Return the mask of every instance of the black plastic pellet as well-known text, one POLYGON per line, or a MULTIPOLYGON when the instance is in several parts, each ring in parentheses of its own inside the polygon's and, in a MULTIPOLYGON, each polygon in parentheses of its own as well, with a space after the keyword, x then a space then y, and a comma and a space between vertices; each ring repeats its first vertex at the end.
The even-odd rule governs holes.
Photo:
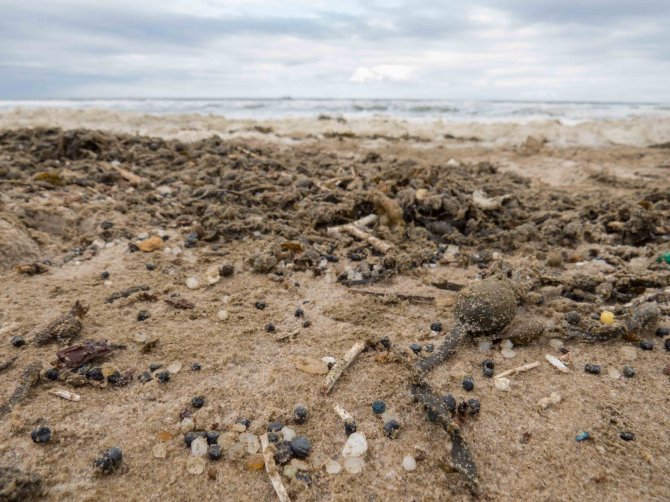
POLYGON ((86 372, 86 378, 91 380, 98 381, 103 381, 105 377, 104 376, 101 368, 99 367, 95 367, 90 369, 86 372))
POLYGON ((234 273, 234 267, 231 263, 227 263, 222 265, 219 269, 219 275, 223 277, 229 277, 233 275, 234 273))
POLYGON ((107 450, 99 457, 94 461, 94 466, 102 472, 106 474, 111 472, 121 463, 122 459, 122 451, 118 448, 114 447, 107 450))
POLYGON ((208 455, 210 459, 216 461, 221 459, 222 458, 222 454, 221 447, 217 444, 210 444, 208 448, 208 455))
POLYGON ((170 379, 170 374, 168 371, 164 371, 156 374, 156 377, 160 383, 167 383, 170 379))
POLYGON ((31 432, 31 438, 34 443, 46 443, 50 441, 52 437, 51 430, 47 427, 42 426, 36 429, 31 432))
POLYGON ((276 328, 275 328, 274 324, 270 323, 268 323, 267 325, 266 323, 265 330, 266 332, 270 333, 274 332, 276 328))
POLYGON ((435 347, 434 344, 430 343, 428 344, 426 344, 425 348, 426 352, 431 353, 433 352, 435 347))
POLYGON ((621 439, 625 441, 631 441, 635 439, 635 437, 634 433, 628 431, 624 431, 619 434, 621 439))
POLYGON ((193 397, 191 403, 194 408, 201 408, 204 406, 205 402, 205 398, 202 396, 195 396, 197 397, 193 397))
POLYGON ((306 471, 300 470, 295 475, 295 479, 304 483, 308 485, 312 485, 312 479, 310 474, 306 471))
POLYGON ((146 320, 150 318, 151 316, 150 312, 149 312, 146 310, 142 310, 138 312, 137 316, 137 320, 141 322, 146 320))
POLYGON ((163 364, 157 363, 152 363, 151 365, 150 363, 149 369, 152 373, 153 372, 163 367, 163 364))
POLYGON ((21 336, 16 335, 11 337, 10 342, 13 346, 18 348, 19 347, 24 346, 26 343, 25 339, 21 336))
POLYGON ((667 338, 664 343, 664 347, 666 351, 670 351, 670 338, 667 338))
POLYGON ((421 352, 422 348, 422 347, 420 344, 416 343, 412 343, 409 347, 415 354, 419 354, 421 352))
POLYGON ((200 371, 202 368, 200 364, 196 362, 191 365, 191 370, 194 371, 200 371))
POLYGON ((382 338, 381 338, 379 342, 385 350, 390 350, 392 345, 389 337, 387 336, 382 338))
POLYGON ((147 270, 152 271, 156 269, 156 265, 152 263, 146 263, 145 266, 147 270))
POLYGON ((45 373, 45 377, 50 380, 54 381, 58 379, 59 375, 59 371, 55 368, 49 368, 45 373))
POLYGON ((475 398, 473 398, 468 400, 468 409, 470 414, 473 415, 480 413, 481 405, 479 400, 475 398))
POLYGON ((587 373, 597 375, 601 373, 601 366, 599 365, 589 363, 585 365, 584 370, 587 373))
POLYGON ((446 394, 442 399, 444 403, 448 410, 452 413, 456 411, 457 404, 455 398, 450 394, 446 394))
POLYGON ((631 367, 627 366, 624 366, 623 371, 623 375, 627 378, 631 378, 635 376, 636 375, 636 371, 631 367))
POLYGON ((259 310, 263 310, 266 308, 266 304, 265 301, 260 300, 255 303, 255 308, 259 310))
POLYGON ((381 400, 377 400, 372 403, 372 409, 373 413, 379 415, 385 412, 386 410, 386 404, 381 400))
POLYGON ((564 317, 564 318, 568 324, 573 325, 577 325, 579 324, 581 320, 581 316, 578 312, 574 311, 569 311, 571 312, 566 313, 564 317))
POLYGON ((217 431, 208 431, 206 434, 207 444, 212 445, 216 444, 220 435, 221 434, 217 431))
POLYGON ((670 335, 670 327, 666 327, 665 326, 661 327, 658 327, 655 333, 657 337, 665 337, 670 335))
POLYGON ((650 351, 654 349, 654 343, 648 340, 642 340, 639 345, 642 350, 650 351))
POLYGON ((304 311, 302 308, 298 307, 295 311, 295 317, 298 318, 303 318, 304 316, 304 311))
POLYGON ((285 464, 289 462, 293 456, 293 451, 289 442, 287 441, 281 441, 275 444, 276 451, 274 455, 274 459, 276 463, 281 465, 285 464))
POLYGON ((385 423, 383 427, 384 432, 386 433, 387 437, 391 439, 395 439, 399 433, 400 425, 397 421, 392 419, 385 423))
POLYGON ((100 276, 102 280, 106 280, 109 279, 110 275, 111 274, 107 271, 103 271, 100 276))
POLYGON ((464 415, 467 413, 469 406, 467 402, 465 401, 463 401, 459 403, 457 407, 457 413, 460 415, 464 415))
POLYGON ((303 459, 309 456, 311 449, 311 443, 307 437, 299 436, 290 441, 290 446, 294 456, 300 459, 303 459))
POLYGON ((308 416, 308 412, 307 408, 303 405, 299 405, 295 407, 294 412, 294 421, 299 424, 302 424, 307 420, 308 416))
POLYGON ((311 325, 311 321, 307 320, 306 319, 303 323, 303 327, 306 328, 310 327, 311 325))
POLYGON ((107 380, 110 384, 115 385, 119 384, 122 380, 121 375, 119 371, 115 371, 107 377, 107 380))
POLYGON ((138 376, 138 380, 143 383, 145 383, 150 381, 153 379, 150 373, 148 372, 144 372, 138 376))
POLYGON ((443 327, 441 322, 439 321, 434 321, 430 326, 431 331, 438 332, 438 333, 442 331, 443 327))
POLYGON ((279 432, 284 426, 282 422, 275 421, 270 423, 267 428, 267 432, 279 432))
POLYGON ((281 438, 279 433, 277 432, 269 432, 268 431, 267 436, 269 442, 275 444, 279 442, 281 438))
POLYGON ((474 388, 474 382, 472 378, 470 377, 466 377, 462 382, 463 389, 469 392, 473 390, 474 388))
POLYGON ((357 430, 357 425, 355 421, 353 420, 348 420, 344 422, 344 426, 346 435, 348 436, 356 432, 357 430))

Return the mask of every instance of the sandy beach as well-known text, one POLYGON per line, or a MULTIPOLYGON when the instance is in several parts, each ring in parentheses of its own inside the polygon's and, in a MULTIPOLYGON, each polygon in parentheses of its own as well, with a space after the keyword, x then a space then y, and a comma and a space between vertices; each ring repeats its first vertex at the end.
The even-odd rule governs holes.
POLYGON ((18 468, 0 479, 25 480, 25 490, 0 485, 7 500, 29 500, 41 494, 48 500, 276 500, 276 495, 254 441, 276 420, 311 441, 310 455, 278 467, 290 500, 496 500, 667 500, 670 496, 669 336, 670 306, 670 118, 643 117, 565 125, 557 121, 525 123, 455 123, 384 118, 342 119, 331 117, 253 121, 201 115, 158 116, 99 110, 40 109, 0 112, 0 364, 10 362, 0 373, 0 468, 18 468), (470 286, 491 278, 511 284, 514 322, 485 339, 467 335, 449 358, 423 377, 439 398, 451 393, 458 403, 477 398, 481 407, 430 419, 412 394, 410 365, 431 356, 456 322, 454 309, 470 286), (345 429, 333 405, 349 411, 368 440, 361 473, 328 473, 326 463, 344 464, 345 429), (218 431, 223 459, 195 461, 183 438, 191 431, 218 431), (70 368, 56 353, 86 340, 108 341, 109 353, 70 368), (357 341, 367 346, 325 396, 321 391, 328 369, 323 357, 342 358, 357 341), (78 300, 88 309, 71 337, 50 336, 49 323, 68 313, 78 300), (478 472, 464 475, 453 454, 453 428, 464 438, 478 472), (111 446, 123 449, 123 462, 108 476, 94 469, 94 459, 111 446), (503 379, 484 376, 482 361, 493 360, 495 375, 536 361, 540 365, 503 379), (31 441, 31 430, 47 425, 54 435, 46 445, 31 441), (35 362, 40 368, 23 393, 15 390, 35 362), (400 423, 397 438, 388 438, 383 426, 392 418, 400 423), (294 408, 301 403, 310 413, 304 424, 294 421, 294 408), (372 402, 383 399, 388 411, 383 418, 372 412, 372 402), (53 395, 55 389, 78 394, 76 402, 53 395), (548 362, 547 354, 567 365, 564 373, 548 362), (603 310, 615 314, 611 325, 600 320, 603 310), (402 467, 407 455, 417 461, 415 470, 402 467), (600 374, 586 373, 586 364, 600 365, 600 374), (239 418, 250 419, 249 431, 241 432, 239 418), (201 409, 191 405, 195 396, 205 397, 201 409), (462 386, 467 376, 475 382, 472 392, 462 386), (367 216, 368 226, 346 227, 367 216), (25 345, 14 347, 12 337, 23 337, 25 345), (46 375, 51 367, 59 370, 55 381, 46 375), (169 381, 158 380, 167 368, 169 381))

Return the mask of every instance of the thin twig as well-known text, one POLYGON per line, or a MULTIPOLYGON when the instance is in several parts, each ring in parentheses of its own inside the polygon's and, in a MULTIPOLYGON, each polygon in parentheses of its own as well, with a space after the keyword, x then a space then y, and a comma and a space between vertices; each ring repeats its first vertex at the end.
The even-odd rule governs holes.
POLYGON ((262 452, 264 458, 265 466, 267 472, 274 489, 280 502, 290 502, 290 499, 277 468, 274 458, 274 447, 270 445, 267 434, 262 434, 260 437, 262 452))
POLYGON ((327 375, 324 383, 321 389, 322 394, 326 395, 330 392, 337 381, 343 373, 353 362, 357 357, 365 348, 365 343, 361 341, 355 343, 349 351, 345 355, 342 361, 335 364, 327 375))
POLYGON ((14 362, 18 359, 18 356, 15 356, 0 364, 0 372, 12 366, 14 362))
POLYGON ((495 376, 494 378, 500 378, 518 374, 522 372, 528 371, 537 367, 542 363, 535 361, 503 372, 495 376))

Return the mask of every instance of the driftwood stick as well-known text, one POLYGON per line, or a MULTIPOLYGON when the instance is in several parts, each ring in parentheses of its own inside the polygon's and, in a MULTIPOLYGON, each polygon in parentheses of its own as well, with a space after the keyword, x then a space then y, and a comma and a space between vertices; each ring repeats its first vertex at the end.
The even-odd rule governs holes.
POLYGON ((355 343, 349 351, 345 355, 342 361, 335 364, 327 375, 324 383, 321 389, 322 394, 326 395, 330 392, 337 381, 343 373, 353 362, 357 357, 365 348, 365 343, 361 341, 355 343))
POLYGON ((360 294, 364 295, 380 297, 388 297, 390 298, 395 297, 400 300, 418 303, 435 303, 435 297, 431 296, 417 295, 389 292, 382 292, 366 290, 349 289, 348 291, 352 293, 360 294))
POLYGON ((19 380, 19 383, 13 393, 4 405, 0 406, 0 417, 1 417, 10 412, 14 406, 24 400, 33 386, 36 385, 39 380, 39 375, 43 365, 39 361, 35 361, 27 366, 24 370, 19 380))
POLYGON ((329 228, 327 230, 327 234, 332 237, 341 237, 341 233, 346 233, 369 244, 375 249, 381 253, 385 253, 395 246, 374 236, 367 232, 364 228, 378 220, 377 215, 371 214, 354 222, 329 228))
POLYGON ((540 362, 536 361, 502 372, 493 378, 500 378, 512 375, 515 375, 522 372, 528 371, 537 367, 540 366, 540 362))
POLYGON ((265 464, 266 470, 275 491, 280 502, 290 502, 290 499, 286 489, 283 483, 274 459, 274 446, 271 446, 267 437, 267 434, 262 434, 260 437, 261 446, 265 464))
POLYGON ((374 214, 370 214, 353 222, 346 224, 328 228, 327 230, 327 234, 332 237, 341 237, 341 233, 346 225, 347 226, 366 227, 377 221, 378 217, 374 214))
POLYGON ((15 356, 0 364, 0 372, 12 366, 13 364, 18 358, 19 357, 15 356))

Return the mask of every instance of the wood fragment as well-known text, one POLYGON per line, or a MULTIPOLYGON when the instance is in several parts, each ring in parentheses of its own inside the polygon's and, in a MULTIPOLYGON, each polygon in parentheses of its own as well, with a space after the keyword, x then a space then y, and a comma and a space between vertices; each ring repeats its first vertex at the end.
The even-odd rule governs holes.
POLYGON ((112 294, 105 299, 105 303, 110 304, 120 299, 125 298, 135 293, 142 291, 147 291, 151 288, 147 285, 139 285, 137 286, 133 286, 112 294))
POLYGON ((293 331, 285 334, 280 335, 276 338, 275 339, 276 342, 282 342, 290 340, 295 339, 300 332, 300 328, 293 331))
POLYGON ((280 502, 290 502, 290 499, 286 489, 283 483, 274 459, 275 448, 270 443, 266 434, 261 434, 260 439, 262 452, 264 459, 266 471, 267 472, 274 489, 280 502))
POLYGON ((42 366, 42 365, 38 360, 28 365, 24 370, 20 377, 19 382, 13 393, 4 405, 0 406, 0 417, 1 417, 10 412, 14 406, 24 400, 33 386, 37 384, 42 366))
POLYGON ((536 361, 502 372, 493 378, 500 378, 515 375, 519 373, 528 371, 537 367, 540 366, 540 362, 536 361))
POLYGON ((416 368, 425 373, 429 371, 447 359, 452 354, 453 354, 456 347, 465 333, 465 328, 458 324, 456 324, 452 329, 451 333, 446 337, 440 346, 435 349, 434 353, 430 356, 420 360, 415 364, 416 368))
POLYGON ((337 362, 330 370, 321 389, 322 394, 327 395, 332 389, 345 370, 350 366, 357 357, 365 348, 365 343, 361 341, 355 343, 345 355, 341 362, 337 362))
POLYGON ((134 185, 140 184, 143 180, 143 178, 120 166, 110 162, 109 166, 119 174, 123 178, 127 181, 134 185))
POLYGON ((333 405, 333 408, 336 413, 345 422, 353 422, 354 420, 353 416, 348 412, 340 405, 336 403, 336 404, 333 405))
POLYGON ((382 292, 366 290, 349 289, 348 291, 353 293, 371 296, 392 298, 394 297, 399 299, 399 300, 412 302, 417 303, 435 303, 436 298, 432 296, 416 295, 407 294, 390 292, 382 292))
POLYGON ((81 320, 88 311, 88 307, 83 306, 78 300, 68 313, 63 315, 51 322, 44 328, 38 331, 33 338, 33 344, 40 346, 55 341, 68 341, 78 336, 83 328, 81 320))
POLYGON ((49 389, 49 394, 59 397, 63 399, 76 402, 80 400, 81 396, 75 393, 69 391, 65 389, 49 389))
POLYGON ((354 222, 338 226, 327 228, 327 234, 332 237, 340 238, 342 233, 346 233, 369 244, 375 249, 381 253, 386 253, 395 246, 368 233, 364 228, 378 220, 377 215, 371 214, 354 222))
POLYGON ((0 372, 12 366, 13 364, 18 358, 19 357, 15 356, 0 364, 0 372))

